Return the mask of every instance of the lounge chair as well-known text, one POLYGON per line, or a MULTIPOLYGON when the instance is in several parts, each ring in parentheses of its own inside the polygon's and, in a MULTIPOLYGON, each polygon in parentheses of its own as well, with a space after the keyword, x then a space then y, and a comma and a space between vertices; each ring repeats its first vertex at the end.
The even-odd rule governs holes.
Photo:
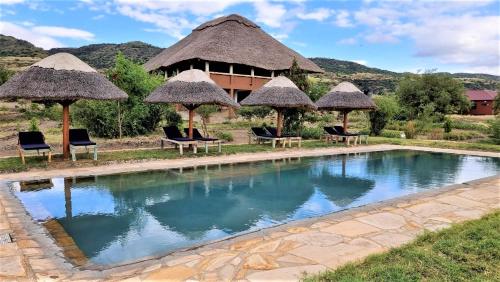
POLYGON ((193 152, 197 154, 197 142, 196 140, 184 137, 180 131, 176 126, 171 126, 167 127, 163 127, 164 132, 166 136, 161 138, 161 147, 163 150, 164 146, 164 142, 175 144, 174 145, 176 148, 179 147, 179 151, 182 156, 183 152, 183 146, 192 146, 193 148, 193 152))
MULTIPOLYGON (((197 128, 193 128, 193 139, 199 142, 204 143, 205 148, 205 152, 208 153, 208 146, 210 143, 218 146, 218 150, 219 154, 221 152, 221 148, 222 140, 215 138, 206 137, 202 136, 198 129, 197 128)), ((189 128, 184 128, 184 131, 186 135, 189 135, 189 128)))
POLYGON ((350 146, 350 140, 353 139, 354 139, 354 145, 356 145, 357 139, 358 138, 357 135, 346 135, 339 132, 333 127, 329 126, 323 128, 326 134, 324 135, 327 142, 335 140, 336 144, 338 142, 339 138, 341 139, 345 139, 346 143, 346 145, 350 146))
POLYGON ((334 126, 335 130, 344 136, 354 136, 356 137, 355 142, 355 146, 358 142, 359 145, 359 142, 361 134, 357 133, 350 133, 345 130, 343 126, 334 126))
POLYGON ((276 147, 276 143, 277 141, 281 141, 282 142, 282 146, 285 147, 287 139, 286 137, 278 137, 274 136, 268 132, 268 131, 261 127, 252 127, 249 136, 249 144, 252 139, 255 140, 258 144, 261 142, 267 141, 271 141, 272 143, 272 147, 274 148, 276 147))
MULTIPOLYGON (((282 134, 281 137, 283 137, 287 138, 289 145, 290 148, 292 144, 292 141, 297 141, 298 143, 298 147, 302 147, 301 146, 302 137, 294 135, 286 134, 282 134)), ((276 137, 277 137, 277 128, 273 127, 265 127, 266 130, 272 135, 276 137)))
POLYGON ((18 137, 18 151, 23 164, 25 164, 25 158, 24 156, 25 152, 31 152, 35 151, 39 154, 42 153, 44 157, 46 152, 48 152, 48 162, 51 163, 51 150, 50 146, 46 144, 44 136, 41 132, 37 131, 32 131, 28 132, 19 132, 18 137))
POLYGON ((93 159, 97 161, 97 145, 95 142, 91 141, 87 130, 85 129, 70 129, 69 132, 69 136, 70 150, 72 157, 72 161, 76 161, 76 149, 84 147, 88 154, 90 148, 94 149, 93 150, 93 159))

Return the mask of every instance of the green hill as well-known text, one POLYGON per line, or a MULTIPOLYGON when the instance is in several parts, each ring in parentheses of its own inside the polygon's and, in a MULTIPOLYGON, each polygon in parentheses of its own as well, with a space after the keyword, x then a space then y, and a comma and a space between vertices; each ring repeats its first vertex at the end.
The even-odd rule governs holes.
POLYGON ((349 61, 339 60, 331 58, 308 58, 315 63, 320 67, 327 72, 346 74, 367 73, 376 74, 398 76, 402 74, 394 72, 391 71, 368 67, 364 65, 357 63, 349 61))
POLYGON ((39 48, 27 41, 18 39, 14 37, 0 34, 0 57, 34 57, 43 58, 47 56, 47 52, 41 48, 39 48))
POLYGON ((160 52, 163 49, 140 41, 135 41, 121 44, 96 44, 88 45, 77 48, 53 48, 48 51, 50 55, 60 52, 65 52, 73 54, 93 67, 99 69, 103 69, 111 67, 114 63, 115 56, 120 51, 128 58, 138 63, 144 63, 151 58, 160 52))

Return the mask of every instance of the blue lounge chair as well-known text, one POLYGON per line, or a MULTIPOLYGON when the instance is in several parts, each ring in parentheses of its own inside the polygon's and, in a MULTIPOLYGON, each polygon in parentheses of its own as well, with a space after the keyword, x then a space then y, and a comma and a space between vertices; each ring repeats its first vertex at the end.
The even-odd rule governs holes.
POLYGON ((41 132, 37 131, 31 131, 27 132, 19 132, 18 137, 18 151, 23 164, 25 164, 25 158, 24 156, 25 152, 31 152, 36 151, 39 155, 41 152, 44 156, 46 151, 48 153, 48 162, 51 162, 51 150, 50 146, 46 144, 44 136, 41 132))
POLYGON ((164 132, 166 136, 161 138, 161 147, 163 150, 164 146, 164 142, 171 143, 177 148, 178 146, 181 156, 183 153, 183 146, 192 146, 193 148, 193 152, 197 154, 197 141, 183 136, 179 129, 175 126, 170 126, 166 127, 163 127, 164 132))
POLYGON ((81 147, 85 148, 87 152, 88 152, 91 147, 93 150, 93 159, 97 161, 97 145, 95 142, 91 141, 87 130, 85 129, 70 129, 69 132, 69 136, 70 150, 72 157, 72 161, 76 161, 76 152, 77 148, 81 148, 81 147))

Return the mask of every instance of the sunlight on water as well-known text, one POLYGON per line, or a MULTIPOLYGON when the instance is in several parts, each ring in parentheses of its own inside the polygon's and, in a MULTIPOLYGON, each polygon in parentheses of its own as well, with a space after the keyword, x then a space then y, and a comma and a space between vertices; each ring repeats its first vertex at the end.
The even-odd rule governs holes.
POLYGON ((243 232, 271 226, 293 220, 316 216, 446 185, 463 182, 497 174, 500 169, 500 159, 409 151, 392 151, 311 158, 291 159, 230 165, 201 167, 186 169, 164 170, 78 178, 56 178, 35 183, 13 183, 14 191, 31 215, 38 220, 56 219, 73 238, 78 246, 93 263, 107 265, 133 261, 146 256, 159 255, 181 248, 243 232))

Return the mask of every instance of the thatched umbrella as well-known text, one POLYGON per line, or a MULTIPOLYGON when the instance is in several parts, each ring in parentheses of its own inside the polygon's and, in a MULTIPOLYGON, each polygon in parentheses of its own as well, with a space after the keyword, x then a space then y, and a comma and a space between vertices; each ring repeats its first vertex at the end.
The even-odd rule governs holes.
POLYGON ((197 69, 190 69, 182 72, 168 80, 167 83, 159 87, 150 94, 145 100, 146 102, 153 103, 171 103, 182 104, 189 112, 189 138, 193 138, 193 124, 194 110, 198 107, 205 104, 213 104, 222 106, 226 106, 238 108, 239 106, 236 102, 231 99, 227 93, 212 80, 208 76, 205 72, 197 69))
POLYGON ((318 109, 323 110, 330 110, 341 111, 343 114, 343 124, 344 130, 347 130, 347 116, 350 111, 355 110, 372 110, 376 108, 376 106, 370 97, 366 95, 354 85, 349 82, 342 82, 331 89, 329 93, 320 98, 316 103, 318 109))
POLYGON ((283 111, 288 108, 316 109, 316 107, 307 95, 303 92, 290 80, 282 75, 274 78, 270 81, 263 85, 260 89, 253 91, 250 95, 240 102, 241 105, 256 106, 267 106, 271 107, 277 111, 277 134, 280 138, 283 125, 283 111))
POLYGON ((66 53, 57 53, 46 58, 32 65, 25 70, 15 75, 0 87, 0 99, 14 99, 18 98, 36 101, 54 101, 60 103, 63 107, 63 154, 66 160, 69 156, 69 106, 79 99, 108 100, 116 100, 127 99, 127 94, 121 90, 94 69, 73 55, 66 53))

